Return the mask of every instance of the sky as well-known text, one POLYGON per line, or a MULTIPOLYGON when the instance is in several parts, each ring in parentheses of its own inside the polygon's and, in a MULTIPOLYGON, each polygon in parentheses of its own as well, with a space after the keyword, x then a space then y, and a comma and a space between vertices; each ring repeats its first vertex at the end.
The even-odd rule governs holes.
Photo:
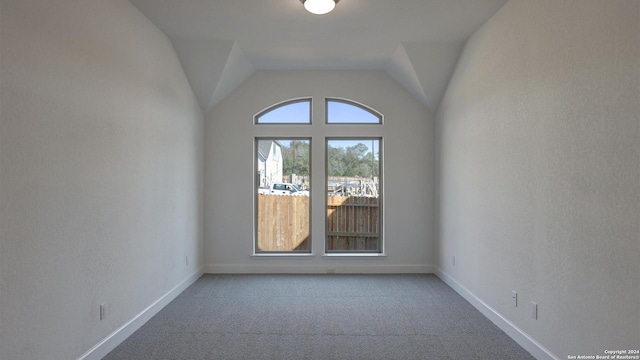
MULTIPOLYGON (((262 124, 286 124, 284 123, 306 124, 310 123, 311 103, 310 99, 303 99, 299 101, 283 105, 272 110, 258 117, 258 122, 262 124)), ((368 111, 360 107, 338 101, 333 101, 329 100, 327 104, 327 112, 330 123, 371 123, 376 124, 380 123, 380 119, 375 115, 368 111)))
MULTIPOLYGON (((312 121, 318 121, 311 118, 311 99, 302 99, 299 101, 283 105, 265 113, 258 117, 259 124, 308 124, 312 121)), ((375 115, 368 111, 358 106, 339 101, 328 100, 327 105, 327 113, 331 123, 342 124, 354 123, 357 124, 371 123, 376 124, 380 123, 380 119, 375 115)), ((367 146, 368 151, 371 151, 372 145, 371 139, 357 139, 355 140, 329 140, 331 146, 343 148, 354 146, 361 143, 367 146)), ((374 153, 377 159, 379 152, 379 140, 376 139, 373 144, 374 153)), ((282 141, 287 144, 287 139, 282 141)))
POLYGON ((264 114, 258 117, 258 123, 265 124, 276 124, 291 123, 302 124, 309 123, 310 119, 310 101, 302 101, 300 102, 292 103, 279 107, 264 114))

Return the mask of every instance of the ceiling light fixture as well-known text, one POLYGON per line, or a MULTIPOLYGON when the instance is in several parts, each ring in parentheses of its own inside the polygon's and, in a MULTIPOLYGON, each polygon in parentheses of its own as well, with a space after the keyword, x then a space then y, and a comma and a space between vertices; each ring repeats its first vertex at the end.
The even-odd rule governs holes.
POLYGON ((314 14, 320 15, 328 13, 332 11, 335 7, 339 0, 301 0, 306 10, 314 14))

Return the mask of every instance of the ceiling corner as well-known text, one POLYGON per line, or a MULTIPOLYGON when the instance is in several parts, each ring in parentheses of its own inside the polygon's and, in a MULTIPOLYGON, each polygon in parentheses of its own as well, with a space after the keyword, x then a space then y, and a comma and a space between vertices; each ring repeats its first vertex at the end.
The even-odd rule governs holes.
POLYGON ((387 62, 384 67, 385 72, 402 86, 406 90, 420 101, 426 106, 429 107, 428 102, 421 84, 417 76, 413 66, 409 58, 403 45, 401 43, 396 49, 391 57, 387 62))
POLYGON ((424 93, 428 107, 434 112, 436 112, 455 69, 459 57, 465 45, 466 41, 437 41, 435 42, 403 43, 406 54, 424 93))
POLYGON ((173 45, 188 80, 199 104, 204 113, 208 111, 253 73, 255 68, 235 41, 211 39, 188 39, 186 40, 173 40, 173 45))
POLYGON ((206 112, 207 108, 222 74, 229 56, 232 50, 234 43, 233 41, 210 39, 180 39, 172 41, 174 48, 183 68, 185 74, 190 84, 200 106, 202 110, 206 112))
POLYGON ((256 71, 255 67, 248 58, 236 42, 234 42, 223 70, 216 85, 215 89, 205 109, 205 113, 211 110, 214 106, 242 83, 256 71))

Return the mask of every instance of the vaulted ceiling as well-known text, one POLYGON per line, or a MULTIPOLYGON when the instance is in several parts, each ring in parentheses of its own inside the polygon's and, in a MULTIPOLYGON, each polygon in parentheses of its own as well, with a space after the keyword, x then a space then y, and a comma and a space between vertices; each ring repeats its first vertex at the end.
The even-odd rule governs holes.
POLYGON ((130 0, 134 5, 171 39, 201 107, 207 112, 256 70, 367 69, 384 70, 432 111, 436 110, 466 40, 508 0, 341 0, 333 12, 325 15, 312 15, 304 9, 300 0, 130 0))

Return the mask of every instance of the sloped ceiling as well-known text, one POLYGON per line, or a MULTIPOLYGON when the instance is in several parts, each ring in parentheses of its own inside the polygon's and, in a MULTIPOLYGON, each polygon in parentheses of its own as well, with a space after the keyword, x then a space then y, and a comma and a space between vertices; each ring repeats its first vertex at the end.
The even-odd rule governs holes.
POLYGON ((173 41, 174 47, 201 108, 207 113, 218 102, 253 73, 255 69, 235 41, 229 40, 207 39, 182 39, 173 41))
POLYGON ((341 0, 334 11, 326 15, 314 15, 305 11, 300 0, 130 0, 134 5, 171 39, 201 107, 207 112, 256 70, 361 69, 383 69, 432 111, 436 111, 462 48, 467 39, 508 0, 341 0))

